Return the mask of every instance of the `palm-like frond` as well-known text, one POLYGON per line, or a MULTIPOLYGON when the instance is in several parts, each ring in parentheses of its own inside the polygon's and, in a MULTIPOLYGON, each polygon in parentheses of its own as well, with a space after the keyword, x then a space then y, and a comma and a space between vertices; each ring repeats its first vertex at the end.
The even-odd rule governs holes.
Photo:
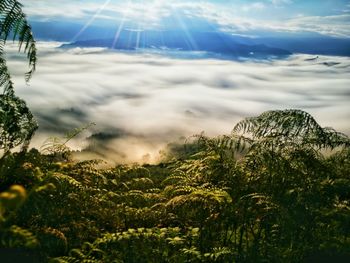
POLYGON ((213 151, 218 153, 223 152, 230 152, 234 154, 236 152, 241 152, 245 150, 247 146, 251 141, 247 138, 240 136, 232 135, 234 136, 229 136, 225 135, 219 136, 213 138, 209 138, 205 136, 202 134, 195 136, 197 138, 198 142, 199 145, 203 146, 206 151, 213 151))
POLYGON ((13 87, 8 69, 6 65, 6 61, 4 55, 4 47, 7 40, 12 37, 13 41, 18 41, 19 51, 26 53, 29 64, 29 71, 25 75, 26 81, 29 81, 36 68, 37 56, 37 52, 35 39, 34 39, 31 27, 28 22, 24 13, 23 12, 21 3, 16 0, 2 0, 0 3, 0 86, 4 86, 4 92, 12 91, 13 87))
POLYGON ((246 134, 255 141, 266 146, 273 144, 275 147, 284 146, 291 144, 307 145, 314 146, 318 148, 333 148, 350 144, 349 138, 345 135, 329 128, 322 128, 310 114, 301 110, 292 109, 288 110, 281 110, 267 111, 256 117, 247 118, 241 121, 234 127, 233 132, 234 135, 241 134, 246 134))
POLYGON ((9 93, 13 94, 13 84, 11 80, 11 75, 10 77, 9 71, 7 66, 6 61, 4 57, 4 45, 5 41, 0 39, 0 87, 3 87, 4 89, 4 93, 9 94, 9 93))

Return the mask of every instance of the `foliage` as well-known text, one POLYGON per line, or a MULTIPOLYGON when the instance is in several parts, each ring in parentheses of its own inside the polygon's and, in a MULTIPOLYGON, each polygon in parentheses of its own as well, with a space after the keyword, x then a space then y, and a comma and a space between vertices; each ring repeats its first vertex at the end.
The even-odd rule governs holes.
POLYGON ((70 158, 71 149, 67 146, 67 143, 77 136, 85 130, 96 124, 94 123, 90 123, 80 128, 76 128, 72 130, 65 134, 66 135, 62 138, 58 137, 51 137, 46 140, 43 144, 40 149, 42 153, 50 156, 54 159, 61 159, 65 160, 70 158))
POLYGON ((18 42, 19 52, 24 52, 27 56, 29 64, 29 71, 25 74, 25 78, 28 83, 36 68, 37 56, 36 44, 32 32, 31 28, 27 21, 26 17, 22 10, 22 5, 16 0, 4 0, 0 2, 0 88, 4 91, 0 96, 0 150, 3 150, 5 156, 13 148, 22 144, 22 150, 26 150, 28 146, 29 142, 37 128, 37 124, 32 115, 25 102, 16 96, 15 97, 14 89, 10 74, 7 65, 5 55, 5 46, 9 38, 18 42))
POLYGON ((181 152, 175 146, 176 154, 169 158, 171 152, 162 163, 155 165, 118 165, 112 168, 99 168, 100 161, 75 162, 70 159, 62 159, 59 163, 52 160, 51 155, 32 150, 26 153, 9 154, 0 161, 0 249, 24 248, 38 255, 38 262, 258 262, 313 262, 321 259, 325 262, 348 262, 350 255, 350 157, 350 151, 347 136, 320 127, 309 115, 300 111, 290 110, 264 113, 258 117, 245 120, 237 125, 232 135, 209 138, 201 134, 188 141, 191 150, 181 152))
POLYGON ((331 128, 322 128, 310 114, 301 110, 279 110, 275 111, 267 111, 257 117, 246 118, 237 124, 233 130, 233 134, 242 131, 247 134, 250 135, 254 143, 264 144, 264 146, 286 147, 286 146, 291 144, 296 145, 300 145, 304 147, 309 146, 320 148, 324 148, 328 147, 332 149, 336 147, 345 145, 349 146, 349 140, 346 135, 338 132, 331 128))
POLYGON ((23 149, 27 148, 32 137, 34 133, 38 126, 32 114, 27 107, 24 101, 13 95, 9 95, 5 94, 0 96, 0 150, 4 150, 5 153, 11 149, 21 144, 23 149))
POLYGON ((4 88, 5 93, 10 92, 8 93, 13 93, 13 84, 10 77, 6 63, 5 54, 4 50, 6 42, 10 36, 14 40, 12 41, 18 40, 19 51, 26 53, 29 64, 29 70, 26 74, 26 82, 30 79, 35 70, 37 60, 36 51, 37 53, 35 42, 30 25, 28 23, 25 14, 23 13, 22 6, 17 0, 5 0, 0 2, 0 86, 4 88))

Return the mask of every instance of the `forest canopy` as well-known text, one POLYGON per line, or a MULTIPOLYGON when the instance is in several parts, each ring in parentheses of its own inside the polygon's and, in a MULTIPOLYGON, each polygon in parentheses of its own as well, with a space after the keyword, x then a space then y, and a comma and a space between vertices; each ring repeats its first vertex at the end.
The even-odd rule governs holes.
POLYGON ((33 149, 28 152, 10 154, 1 160, 0 166, 1 242, 1 254, 24 257, 28 254, 38 262, 231 262, 345 262, 349 258, 350 180, 348 176, 350 165, 349 137, 328 128, 321 128, 309 114, 299 110, 265 112, 257 117, 245 119, 236 125, 231 135, 210 138, 203 135, 195 136, 185 144, 171 144, 163 161, 156 165, 120 165, 110 168, 99 168, 100 161, 75 161, 70 158, 69 151, 59 151, 44 155, 33 149), (331 154, 323 155, 326 149, 331 150, 331 154))

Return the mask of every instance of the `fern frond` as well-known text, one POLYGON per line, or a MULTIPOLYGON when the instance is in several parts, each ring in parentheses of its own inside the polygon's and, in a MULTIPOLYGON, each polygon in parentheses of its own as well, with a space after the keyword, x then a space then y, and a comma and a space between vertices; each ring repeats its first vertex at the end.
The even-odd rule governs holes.
MULTIPOLYGON (((192 189, 190 188, 186 190, 191 191, 191 192, 187 194, 178 195, 169 200, 166 205, 167 207, 171 207, 173 208, 187 204, 191 207, 191 205, 189 204, 196 205, 200 204, 201 207, 207 207, 219 205, 232 202, 230 195, 225 191, 218 189, 192 189)), ((187 188, 183 188, 180 190, 184 190, 187 188)))
POLYGON ((273 146, 278 147, 287 145, 293 143, 303 146, 309 145, 319 148, 334 148, 340 146, 348 146, 350 142, 348 137, 346 135, 338 133, 331 129, 327 128, 322 128, 310 114, 301 110, 292 109, 288 110, 283 110, 267 111, 256 117, 247 118, 239 122, 234 128, 232 132, 236 136, 240 134, 247 134, 252 139, 254 143, 261 143, 267 146, 273 146))
POLYGON ((57 137, 50 137, 46 140, 44 142, 42 146, 40 147, 40 151, 44 154, 54 155, 55 154, 62 154, 69 153, 71 150, 67 145, 68 142, 81 133, 92 126, 96 124, 94 123, 89 123, 84 126, 80 128, 76 128, 66 133, 63 138, 57 137))
POLYGON ((204 256, 207 260, 210 260, 214 262, 232 262, 235 255, 235 251, 231 248, 225 247, 217 247, 219 248, 214 248, 212 252, 210 253, 205 253, 204 256))
MULTIPOLYGON (((22 9, 22 4, 15 0, 6 0, 0 2, 0 42, 3 44, 0 44, 0 57, 3 57, 3 46, 12 34, 13 41, 18 41, 19 51, 24 52, 27 56, 28 61, 29 65, 29 71, 25 74, 25 78, 28 83, 33 74, 36 68, 37 58, 37 54, 36 43, 30 26, 22 9)), ((0 58, 0 79, 4 86, 8 88, 12 86, 11 79, 9 78, 9 74, 7 68, 3 66, 0 58)))
POLYGON ((27 230, 13 224, 10 228, 0 232, 0 243, 2 248, 21 248, 34 249, 39 247, 39 243, 34 234, 27 230))
POLYGON ((260 214, 261 216, 265 216, 268 214, 273 213, 278 211, 279 207, 278 205, 274 203, 270 197, 264 194, 260 193, 252 193, 241 197, 240 201, 247 202, 246 205, 248 208, 248 210, 253 211, 251 212, 260 214))
POLYGON ((186 180, 186 177, 179 175, 174 174, 176 175, 171 175, 162 181, 161 185, 164 186, 180 184, 182 182, 186 180))
POLYGON ((53 183, 56 187, 58 185, 64 189, 72 188, 77 190, 81 190, 81 191, 85 190, 85 187, 78 181, 71 177, 67 175, 58 173, 54 173, 48 180, 53 183))
POLYGON ((13 148, 22 144, 22 150, 26 150, 32 137, 38 126, 32 114, 29 110, 25 102, 17 97, 13 95, 3 94, 5 95, 0 95, 0 149, 2 149, 6 152, 13 148))
POLYGON ((0 87, 3 87, 3 94, 8 95, 14 95, 13 84, 7 65, 5 57, 4 50, 5 41, 1 39, 0 40, 0 87))

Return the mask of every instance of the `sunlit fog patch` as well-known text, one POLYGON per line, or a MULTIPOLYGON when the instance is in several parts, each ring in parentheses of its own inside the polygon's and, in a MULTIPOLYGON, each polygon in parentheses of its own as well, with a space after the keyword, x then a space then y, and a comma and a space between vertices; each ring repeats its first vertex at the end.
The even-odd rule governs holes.
POLYGON ((58 49, 59 43, 39 43, 39 62, 37 71, 29 85, 25 85, 23 77, 24 67, 21 57, 12 54, 10 49, 10 69, 14 76, 17 94, 25 99, 38 120, 40 127, 31 145, 38 148, 49 135, 61 135, 73 128, 79 127, 94 121, 97 125, 81 135, 85 140, 72 141, 71 147, 82 150, 86 149, 83 154, 96 158, 107 158, 122 162, 145 161, 156 161, 159 157, 159 150, 163 149, 169 142, 204 131, 209 135, 228 134, 240 118, 259 114, 266 110, 292 108, 303 109, 315 116, 322 126, 331 126, 350 135, 350 127, 348 121, 350 114, 349 100, 350 94, 350 59, 343 57, 318 57, 306 55, 295 55, 283 60, 238 62, 211 58, 201 59, 179 59, 153 54, 120 53, 98 48, 58 49))

